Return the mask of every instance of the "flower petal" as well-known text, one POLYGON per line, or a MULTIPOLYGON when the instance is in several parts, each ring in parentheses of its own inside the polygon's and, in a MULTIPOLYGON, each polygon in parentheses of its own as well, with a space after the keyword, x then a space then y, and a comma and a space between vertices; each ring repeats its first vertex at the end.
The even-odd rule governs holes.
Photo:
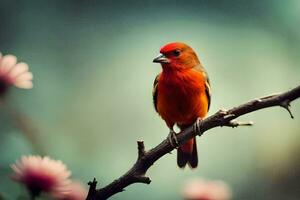
POLYGON ((33 76, 31 72, 26 72, 16 77, 14 80, 15 84, 16 82, 31 81, 33 78, 33 76))
POLYGON ((34 86, 33 85, 32 81, 20 81, 22 82, 18 82, 14 83, 15 86, 21 88, 26 89, 30 89, 34 86))
POLYGON ((4 75, 5 74, 10 70, 16 65, 17 60, 16 56, 12 55, 6 55, 1 59, 0 68, 0 75, 4 75))
POLYGON ((9 76, 13 79, 17 76, 18 76, 24 73, 25 72, 27 72, 29 68, 27 64, 23 62, 22 62, 20 63, 19 63, 12 69, 11 70, 9 73, 9 76))

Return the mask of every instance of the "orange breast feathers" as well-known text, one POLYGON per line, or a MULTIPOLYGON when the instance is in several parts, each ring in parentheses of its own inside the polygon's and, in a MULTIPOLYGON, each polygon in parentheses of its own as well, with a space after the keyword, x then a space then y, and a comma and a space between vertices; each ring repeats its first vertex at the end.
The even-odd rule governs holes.
POLYGON ((189 125, 193 123, 198 117, 203 118, 206 114, 208 110, 209 103, 207 98, 205 85, 206 83, 206 78, 203 72, 190 68, 191 69, 164 71, 160 74, 157 89, 159 91, 157 97, 157 111, 166 122, 169 128, 172 128, 174 124, 178 124, 180 126, 189 125))

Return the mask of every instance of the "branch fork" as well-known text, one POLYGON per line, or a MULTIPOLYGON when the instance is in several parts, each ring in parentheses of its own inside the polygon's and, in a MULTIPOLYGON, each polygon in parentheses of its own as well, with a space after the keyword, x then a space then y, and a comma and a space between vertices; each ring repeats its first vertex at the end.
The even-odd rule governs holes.
POLYGON ((294 117, 290 109, 291 105, 290 107, 290 101, 288 100, 283 100, 285 101, 281 102, 280 106, 287 110, 290 115, 291 118, 294 119, 294 117))

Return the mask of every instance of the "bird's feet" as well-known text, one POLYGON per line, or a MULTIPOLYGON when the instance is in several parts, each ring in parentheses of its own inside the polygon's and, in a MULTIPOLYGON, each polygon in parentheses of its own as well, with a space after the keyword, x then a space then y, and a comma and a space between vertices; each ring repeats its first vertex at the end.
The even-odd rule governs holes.
POLYGON ((168 137, 169 143, 170 141, 171 146, 177 148, 179 144, 176 136, 176 132, 174 130, 170 130, 168 137))
POLYGON ((193 125, 193 130, 195 134, 200 136, 202 134, 201 127, 202 119, 201 118, 197 118, 197 119, 193 125))

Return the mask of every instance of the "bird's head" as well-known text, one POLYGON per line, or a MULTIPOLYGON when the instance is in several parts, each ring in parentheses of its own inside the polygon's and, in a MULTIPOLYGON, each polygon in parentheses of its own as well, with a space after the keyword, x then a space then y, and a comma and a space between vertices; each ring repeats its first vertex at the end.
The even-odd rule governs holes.
POLYGON ((183 43, 178 42, 175 42, 167 44, 160 49, 160 55, 153 60, 153 62, 157 63, 161 63, 162 66, 164 70, 179 70, 192 68, 199 64, 200 62, 196 54, 193 49, 189 46, 183 43))

